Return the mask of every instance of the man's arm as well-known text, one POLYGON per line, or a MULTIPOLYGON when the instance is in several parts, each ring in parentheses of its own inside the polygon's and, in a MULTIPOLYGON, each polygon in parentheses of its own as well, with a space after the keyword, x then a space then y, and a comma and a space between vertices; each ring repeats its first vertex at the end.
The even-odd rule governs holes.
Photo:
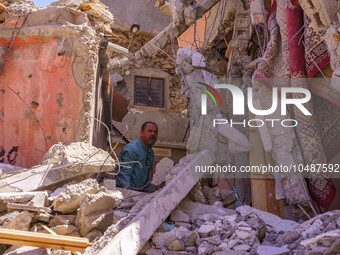
POLYGON ((125 188, 129 188, 133 187, 132 180, 132 178, 131 177, 134 170, 134 165, 137 163, 125 163, 127 162, 136 161, 137 159, 137 157, 135 153, 131 151, 123 151, 121 155, 120 160, 122 164, 120 166, 120 170, 117 177, 119 181, 122 185, 125 188))

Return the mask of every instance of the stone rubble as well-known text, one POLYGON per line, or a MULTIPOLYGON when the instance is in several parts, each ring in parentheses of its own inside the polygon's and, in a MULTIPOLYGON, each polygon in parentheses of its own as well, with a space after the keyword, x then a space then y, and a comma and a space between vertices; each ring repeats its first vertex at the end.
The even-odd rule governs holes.
MULTIPOLYGON (((187 200, 182 202, 173 212, 167 222, 171 227, 159 229, 152 237, 152 248, 146 250, 145 254, 149 255, 186 254, 211 254, 215 255, 230 254, 257 254, 261 255, 288 254, 338 254, 340 250, 340 237, 339 222, 340 210, 325 213, 300 224, 289 220, 284 220, 274 215, 253 208, 248 206, 241 206, 230 215, 220 215, 216 213, 216 207, 213 205, 204 205, 187 200), (200 210, 201 206, 210 207, 208 211, 200 210), (191 208, 187 206, 183 211, 183 202, 191 205, 191 208), (192 205, 200 204, 196 207, 192 205)), ((197 192, 198 187, 195 187, 191 192, 197 192)))
MULTIPOLYGON (((234 203, 237 199, 234 192, 220 189, 216 187, 211 188, 197 184, 171 214, 164 224, 156 231, 151 239, 151 246, 143 254, 212 254, 216 255, 229 254, 322 254, 339 254, 340 240, 340 210, 324 213, 300 224, 293 221, 282 219, 269 213, 258 210, 249 206, 242 206, 234 210, 224 208, 234 203)), ((113 236, 117 233, 153 198, 154 194, 148 194, 116 188, 112 190, 108 190, 94 179, 86 179, 80 182, 73 181, 61 188, 41 192, 3 193, 0 197, 4 207, 0 221, 0 227, 45 233, 47 232, 41 225, 47 226, 57 234, 62 235, 86 237, 97 245, 104 235, 113 236), (6 205, 10 202, 25 204, 29 203, 47 207, 51 209, 51 213, 42 213, 22 210, 10 212, 6 205)), ((65 251, 36 248, 29 250, 27 254, 62 254, 69 254, 65 251)), ((23 247, 12 247, 3 254, 26 254, 22 251, 23 247)), ((170 173, 174 178, 178 173, 170 173)), ((181 165, 186 166, 186 162, 182 161, 181 165)))

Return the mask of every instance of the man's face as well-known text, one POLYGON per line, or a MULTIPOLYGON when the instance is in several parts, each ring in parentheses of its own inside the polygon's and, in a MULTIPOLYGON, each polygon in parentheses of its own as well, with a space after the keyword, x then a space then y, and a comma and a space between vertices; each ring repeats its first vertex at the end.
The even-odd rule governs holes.
POLYGON ((157 141, 158 132, 158 128, 154 124, 150 123, 145 126, 144 130, 141 130, 140 132, 140 136, 141 140, 145 146, 150 147, 157 141))

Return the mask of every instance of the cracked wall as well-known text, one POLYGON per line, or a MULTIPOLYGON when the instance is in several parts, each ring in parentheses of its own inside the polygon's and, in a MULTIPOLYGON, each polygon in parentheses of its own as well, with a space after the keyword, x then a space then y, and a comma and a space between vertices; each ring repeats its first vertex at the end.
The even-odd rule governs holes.
POLYGON ((71 9, 50 7, 46 9, 36 11, 20 17, 10 15, 4 23, 0 36, 0 48, 4 50, 9 48, 4 56, 5 61, 1 72, 0 91, 0 109, 1 113, 0 126, 1 133, 0 140, 3 154, 0 160, 6 163, 27 167, 37 164, 49 147, 58 142, 65 144, 77 141, 91 141, 91 124, 92 120, 85 115, 93 111, 94 99, 93 95, 97 69, 99 40, 93 28, 88 25, 88 20, 85 14, 71 9), (8 154, 12 149, 12 154, 8 154))

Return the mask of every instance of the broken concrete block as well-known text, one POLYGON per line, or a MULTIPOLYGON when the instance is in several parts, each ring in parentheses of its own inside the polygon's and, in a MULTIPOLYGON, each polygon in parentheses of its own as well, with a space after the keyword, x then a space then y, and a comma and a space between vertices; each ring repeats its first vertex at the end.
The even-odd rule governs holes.
POLYGON ((183 240, 185 237, 186 236, 190 234, 190 231, 184 227, 179 227, 181 228, 176 228, 170 231, 166 232, 155 232, 152 237, 153 242, 156 246, 158 248, 163 248, 166 244, 167 240, 174 240, 176 239, 183 240))
POLYGON ((248 239, 250 239, 252 235, 251 235, 250 231, 251 233, 251 229, 248 231, 244 231, 239 229, 238 228, 235 232, 238 237, 239 238, 243 240, 248 239))
MULTIPOLYGON (((25 203, 30 201, 36 196, 38 196, 38 199, 42 199, 40 198, 44 197, 46 198, 48 195, 49 194, 45 191, 41 192, 16 192, 0 193, 0 200, 4 202, 5 203, 11 203, 9 202, 16 203, 25 203)), ((41 206, 45 206, 45 203, 44 205, 41 206)))
POLYGON ((183 240, 186 247, 194 246, 196 242, 199 238, 199 234, 196 232, 194 231, 185 236, 183 240))
POLYGON ((200 203, 205 204, 207 203, 206 199, 203 193, 202 186, 197 184, 198 185, 195 185, 191 191, 190 190, 189 196, 192 201, 200 203))
POLYGON ((220 235, 216 235, 212 236, 204 238, 197 240, 197 245, 199 245, 204 242, 206 242, 215 246, 219 246, 221 243, 222 242, 221 239, 220 235))
POLYGON ((14 165, 1 163, 0 163, 0 168, 1 172, 5 174, 10 173, 11 173, 23 170, 25 168, 14 165))
POLYGON ((237 197, 235 192, 233 191, 225 190, 221 189, 220 191, 220 195, 223 205, 226 207, 236 202, 237 201, 237 197))
POLYGON ((28 203, 27 204, 11 203, 7 203, 7 205, 8 211, 19 210, 23 210, 35 212, 46 213, 51 213, 51 209, 47 207, 41 207, 33 206, 28 203))
POLYGON ((159 161, 159 163, 157 163, 155 173, 153 176, 152 182, 154 185, 158 185, 165 181, 165 178, 170 171, 173 167, 174 165, 174 161, 166 157, 159 161))
POLYGON ((42 165, 36 166, 32 168, 14 175, 4 178, 0 180, 0 192, 10 192, 31 191, 39 189, 46 189, 57 186, 60 183, 73 178, 87 175, 91 173, 96 173, 100 171, 112 171, 115 166, 114 160, 110 157, 109 153, 83 142, 73 143, 67 146, 65 146, 60 143, 52 146, 43 158, 42 165))
POLYGON ((38 213, 40 214, 35 214, 33 217, 33 218, 35 221, 39 221, 47 223, 49 223, 53 216, 51 214, 47 213, 38 213))
POLYGON ((251 246, 243 244, 235 246, 234 247, 233 249, 237 251, 249 251, 251 248, 251 246))
POLYGON ((102 237, 99 241, 103 242, 99 245, 95 244, 96 247, 105 247, 98 251, 93 247, 85 249, 85 254, 104 254, 108 253, 117 254, 123 254, 127 253, 136 254, 140 250, 153 234, 156 229, 162 224, 167 216, 177 207, 179 202, 186 196, 202 175, 203 174, 193 174, 192 166, 199 165, 207 166, 214 162, 214 155, 208 150, 204 150, 194 154, 188 155, 184 158, 189 158, 188 163, 184 167, 179 164, 171 171, 178 171, 177 176, 168 183, 163 189, 156 193, 152 198, 134 217, 127 226, 112 238, 108 237, 109 242, 102 237), (131 238, 131 242, 125 242, 126 238, 131 238))
POLYGON ((205 237, 209 236, 209 233, 213 231, 214 229, 215 231, 215 226, 213 225, 202 225, 197 231, 200 235, 201 237, 205 237))
POLYGON ((48 226, 50 227, 54 227, 58 225, 74 225, 75 223, 76 215, 55 215, 49 222, 48 226))
POLYGON ((198 254, 200 255, 213 254, 211 253, 215 252, 216 248, 215 246, 210 244, 206 242, 203 242, 203 243, 199 245, 198 250, 198 254))
POLYGON ((258 245, 257 251, 258 255, 284 255, 289 253, 289 249, 288 249, 285 247, 279 247, 264 245, 260 245, 259 247, 258 245))
POLYGON ((190 222, 190 218, 187 214, 182 211, 178 209, 177 209, 173 211, 170 216, 170 219, 175 222, 185 222, 189 223, 190 222))
POLYGON ((183 200, 179 205, 178 208, 188 215, 192 221, 199 219, 202 215, 207 214, 211 214, 212 212, 216 215, 221 216, 228 216, 235 215, 236 211, 224 208, 216 207, 211 205, 207 205, 199 203, 195 203, 187 200, 183 200))
POLYGON ((60 193, 54 201, 53 204, 54 209, 63 213, 64 214, 71 213, 75 211, 79 208, 80 203, 84 197, 88 194, 93 194, 99 191, 99 186, 98 182, 94 179, 87 179, 77 184, 71 185, 69 185, 66 187, 64 192, 60 193))
POLYGON ((27 211, 20 212, 20 213, 15 211, 15 212, 7 214, 1 217, 0 218, 0 224, 1 224, 3 228, 13 229, 20 230, 28 231, 30 228, 30 224, 34 215, 27 211))
POLYGON ((199 219, 204 221, 207 222, 212 222, 212 223, 219 219, 219 216, 215 214, 211 213, 207 214, 204 214, 200 216, 199 215, 199 219))
POLYGON ((95 228, 103 232, 113 223, 113 207, 114 209, 119 201, 116 196, 110 193, 102 191, 96 194, 86 194, 83 200, 81 201, 79 210, 77 214, 76 225, 80 228, 79 232, 81 236, 84 236, 95 228))
POLYGON ((278 233, 281 231, 287 231, 293 228, 298 226, 299 224, 293 221, 288 220, 284 220, 279 217, 275 215, 270 213, 264 212, 255 208, 253 208, 249 206, 241 206, 236 209, 236 211, 240 213, 242 217, 247 216, 245 215, 255 214, 266 224, 272 226, 274 231, 278 233))
POLYGON ((77 232, 78 230, 76 226, 72 225, 58 225, 51 228, 51 230, 57 234, 60 235, 69 235, 74 232, 77 232))
POLYGON ((328 239, 332 238, 336 237, 334 238, 340 239, 340 229, 336 229, 338 230, 335 230, 320 234, 312 238, 308 239, 306 239, 300 242, 301 245, 305 246, 305 247, 310 249, 316 247, 320 245, 320 241, 323 239, 328 238, 328 239))
POLYGON ((213 205, 216 202, 220 200, 220 194, 218 189, 213 189, 207 186, 203 186, 202 189, 204 196, 206 200, 209 205, 213 205))
POLYGON ((13 246, 11 247, 2 254, 7 255, 47 255, 49 254, 47 250, 47 249, 32 247, 24 246, 20 247, 16 246, 13 246))
POLYGON ((152 248, 148 250, 147 249, 146 254, 149 255, 164 255, 164 253, 159 249, 152 248))
POLYGON ((304 231, 301 234, 304 240, 305 239, 310 238, 315 236, 319 234, 321 234, 322 229, 323 225, 323 222, 319 219, 317 219, 304 231))
POLYGON ((185 246, 182 240, 180 240, 176 238, 171 238, 166 241, 165 246, 168 250, 173 251, 181 251, 185 250, 185 246))
POLYGON ((85 237, 89 239, 89 242, 92 242, 100 238, 103 234, 101 231, 97 230, 94 230, 92 231, 87 234, 86 235, 85 237))
POLYGON ((176 222, 172 225, 177 228, 182 227, 184 227, 188 229, 188 230, 192 230, 193 226, 191 224, 183 222, 176 222))

